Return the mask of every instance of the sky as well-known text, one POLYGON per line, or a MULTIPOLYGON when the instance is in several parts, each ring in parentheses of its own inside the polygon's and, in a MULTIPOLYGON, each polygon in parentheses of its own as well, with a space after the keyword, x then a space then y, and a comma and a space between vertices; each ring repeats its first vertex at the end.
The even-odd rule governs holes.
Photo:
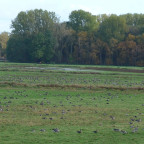
POLYGON ((11 21, 15 19, 19 12, 24 11, 37 9, 41 9, 49 11, 55 12, 58 17, 60 17, 60 21, 67 21, 70 14, 73 10, 77 10, 81 9, 89 12, 93 14, 93 15, 106 14, 117 14, 117 15, 129 13, 143 13, 144 15, 144 0, 0 0, 0 33, 5 31, 7 32, 11 32, 10 25, 11 27, 11 21))

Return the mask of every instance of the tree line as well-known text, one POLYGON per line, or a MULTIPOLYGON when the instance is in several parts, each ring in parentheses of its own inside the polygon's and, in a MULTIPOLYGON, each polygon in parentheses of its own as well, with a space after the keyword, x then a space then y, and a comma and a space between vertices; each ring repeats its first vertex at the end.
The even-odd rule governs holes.
POLYGON ((130 13, 118 16, 114 14, 108 15, 104 14, 98 15, 93 15, 90 13, 83 10, 76 10, 71 12, 69 16, 69 21, 65 22, 61 22, 54 12, 49 12, 45 10, 39 9, 35 9, 24 12, 20 12, 14 20, 13 20, 11 25, 12 31, 9 35, 9 39, 7 41, 7 46, 2 46, 1 41, 1 34, 0 37, 0 52, 3 53, 2 56, 6 56, 9 61, 18 62, 33 62, 54 63, 77 64, 86 64, 109 65, 144 66, 144 14, 130 14, 130 13))

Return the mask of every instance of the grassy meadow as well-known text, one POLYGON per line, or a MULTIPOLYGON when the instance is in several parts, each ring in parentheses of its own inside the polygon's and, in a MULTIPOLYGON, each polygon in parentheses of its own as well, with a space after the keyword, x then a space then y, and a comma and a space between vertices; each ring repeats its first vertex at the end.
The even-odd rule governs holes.
POLYGON ((7 63, 0 63, 0 143, 3 144, 143 144, 144 142, 144 67, 129 67, 107 66, 72 65, 62 65, 40 64, 29 64, 7 63))

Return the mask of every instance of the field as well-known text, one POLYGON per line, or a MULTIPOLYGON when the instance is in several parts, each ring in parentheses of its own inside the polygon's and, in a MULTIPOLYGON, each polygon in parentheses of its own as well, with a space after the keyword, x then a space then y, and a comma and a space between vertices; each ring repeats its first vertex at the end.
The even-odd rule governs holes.
POLYGON ((31 64, 3 63, 0 63, 0 144, 143 144, 144 140, 144 67, 128 67, 106 66, 70 65, 31 64))

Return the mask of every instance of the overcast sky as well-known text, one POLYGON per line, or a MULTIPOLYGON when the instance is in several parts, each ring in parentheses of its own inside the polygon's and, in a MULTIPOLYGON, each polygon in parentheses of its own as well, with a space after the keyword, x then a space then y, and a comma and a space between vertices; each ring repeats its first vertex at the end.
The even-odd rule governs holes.
POLYGON ((144 0, 0 0, 0 32, 6 31, 10 32, 11 30, 10 31, 11 20, 15 20, 14 19, 20 11, 25 11, 33 9, 40 9, 40 8, 44 10, 51 11, 55 12, 60 18, 61 21, 67 21, 70 13, 74 10, 82 9, 86 11, 88 11, 95 15, 107 13, 105 14, 115 14, 120 15, 118 14, 135 13, 144 13, 144 0))

